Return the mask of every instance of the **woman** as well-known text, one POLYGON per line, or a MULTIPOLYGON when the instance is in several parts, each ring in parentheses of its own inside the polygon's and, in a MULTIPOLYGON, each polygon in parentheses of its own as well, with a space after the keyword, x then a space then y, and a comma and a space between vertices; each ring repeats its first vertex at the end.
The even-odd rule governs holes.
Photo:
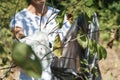
MULTIPOLYGON (((15 38, 20 39, 26 37, 24 36, 28 36, 40 31, 45 32, 47 35, 48 33, 49 42, 53 45, 54 40, 57 34, 59 34, 61 39, 62 40, 68 30, 70 26, 70 24, 65 15, 64 20, 64 22, 62 28, 60 29, 57 28, 57 24, 55 20, 55 17, 56 19, 58 12, 59 14, 59 10, 52 7, 46 5, 46 0, 27 0, 28 4, 28 7, 24 9, 17 13, 16 14, 12 19, 10 23, 10 26, 13 32, 15 38)), ((20 80, 30 80, 33 79, 28 76, 23 72, 21 72, 20 76, 20 80)), ((42 80, 51 80, 51 77, 47 78, 46 74, 45 77, 42 77, 42 80)))

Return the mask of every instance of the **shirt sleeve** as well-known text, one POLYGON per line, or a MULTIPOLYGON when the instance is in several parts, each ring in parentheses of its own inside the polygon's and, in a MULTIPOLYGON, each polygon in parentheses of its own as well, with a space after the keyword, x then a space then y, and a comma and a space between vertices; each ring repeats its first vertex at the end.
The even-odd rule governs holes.
POLYGON ((23 28, 22 17, 23 16, 21 16, 17 14, 18 15, 13 16, 10 22, 10 27, 12 31, 14 28, 14 27, 18 26, 22 28, 23 28))

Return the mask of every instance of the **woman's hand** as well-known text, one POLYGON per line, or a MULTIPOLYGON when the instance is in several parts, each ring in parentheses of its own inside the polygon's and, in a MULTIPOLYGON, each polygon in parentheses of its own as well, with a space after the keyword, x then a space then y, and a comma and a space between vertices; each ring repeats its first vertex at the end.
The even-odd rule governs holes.
POLYGON ((15 38, 20 39, 25 37, 23 28, 19 27, 15 27, 13 31, 14 35, 15 38))

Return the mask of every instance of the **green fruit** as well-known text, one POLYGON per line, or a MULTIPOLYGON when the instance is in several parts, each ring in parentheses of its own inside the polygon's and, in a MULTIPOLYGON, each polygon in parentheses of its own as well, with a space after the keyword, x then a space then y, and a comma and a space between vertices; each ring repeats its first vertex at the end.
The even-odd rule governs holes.
POLYGON ((16 65, 21 67, 26 73, 32 77, 39 78, 41 77, 42 71, 42 67, 41 62, 37 56, 36 56, 34 52, 30 46, 24 43, 19 43, 15 44, 15 45, 13 49, 13 59, 16 65))

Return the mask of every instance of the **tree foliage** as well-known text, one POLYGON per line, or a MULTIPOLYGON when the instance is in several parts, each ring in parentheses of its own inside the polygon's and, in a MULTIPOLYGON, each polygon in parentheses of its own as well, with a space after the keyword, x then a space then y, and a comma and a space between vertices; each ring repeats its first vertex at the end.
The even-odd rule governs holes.
MULTIPOLYGON (((87 17, 88 21, 92 21, 90 20, 94 12, 96 12, 98 16, 101 30, 106 31, 106 30, 110 30, 117 27, 118 29, 120 24, 120 18, 119 20, 120 14, 119 15, 120 9, 120 1, 116 0, 69 0, 71 1, 67 0, 63 1, 65 0, 60 1, 62 0, 50 0, 49 2, 53 1, 52 2, 56 8, 60 9, 61 10, 67 9, 67 13, 70 14, 72 14, 73 18, 73 20, 82 12, 84 12, 86 15, 86 19, 87 17), (54 4, 57 3, 59 4, 54 4)), ((111 32, 107 31, 108 33, 109 34, 105 34, 102 38, 104 40, 108 40, 110 38, 109 33, 111 32)))

